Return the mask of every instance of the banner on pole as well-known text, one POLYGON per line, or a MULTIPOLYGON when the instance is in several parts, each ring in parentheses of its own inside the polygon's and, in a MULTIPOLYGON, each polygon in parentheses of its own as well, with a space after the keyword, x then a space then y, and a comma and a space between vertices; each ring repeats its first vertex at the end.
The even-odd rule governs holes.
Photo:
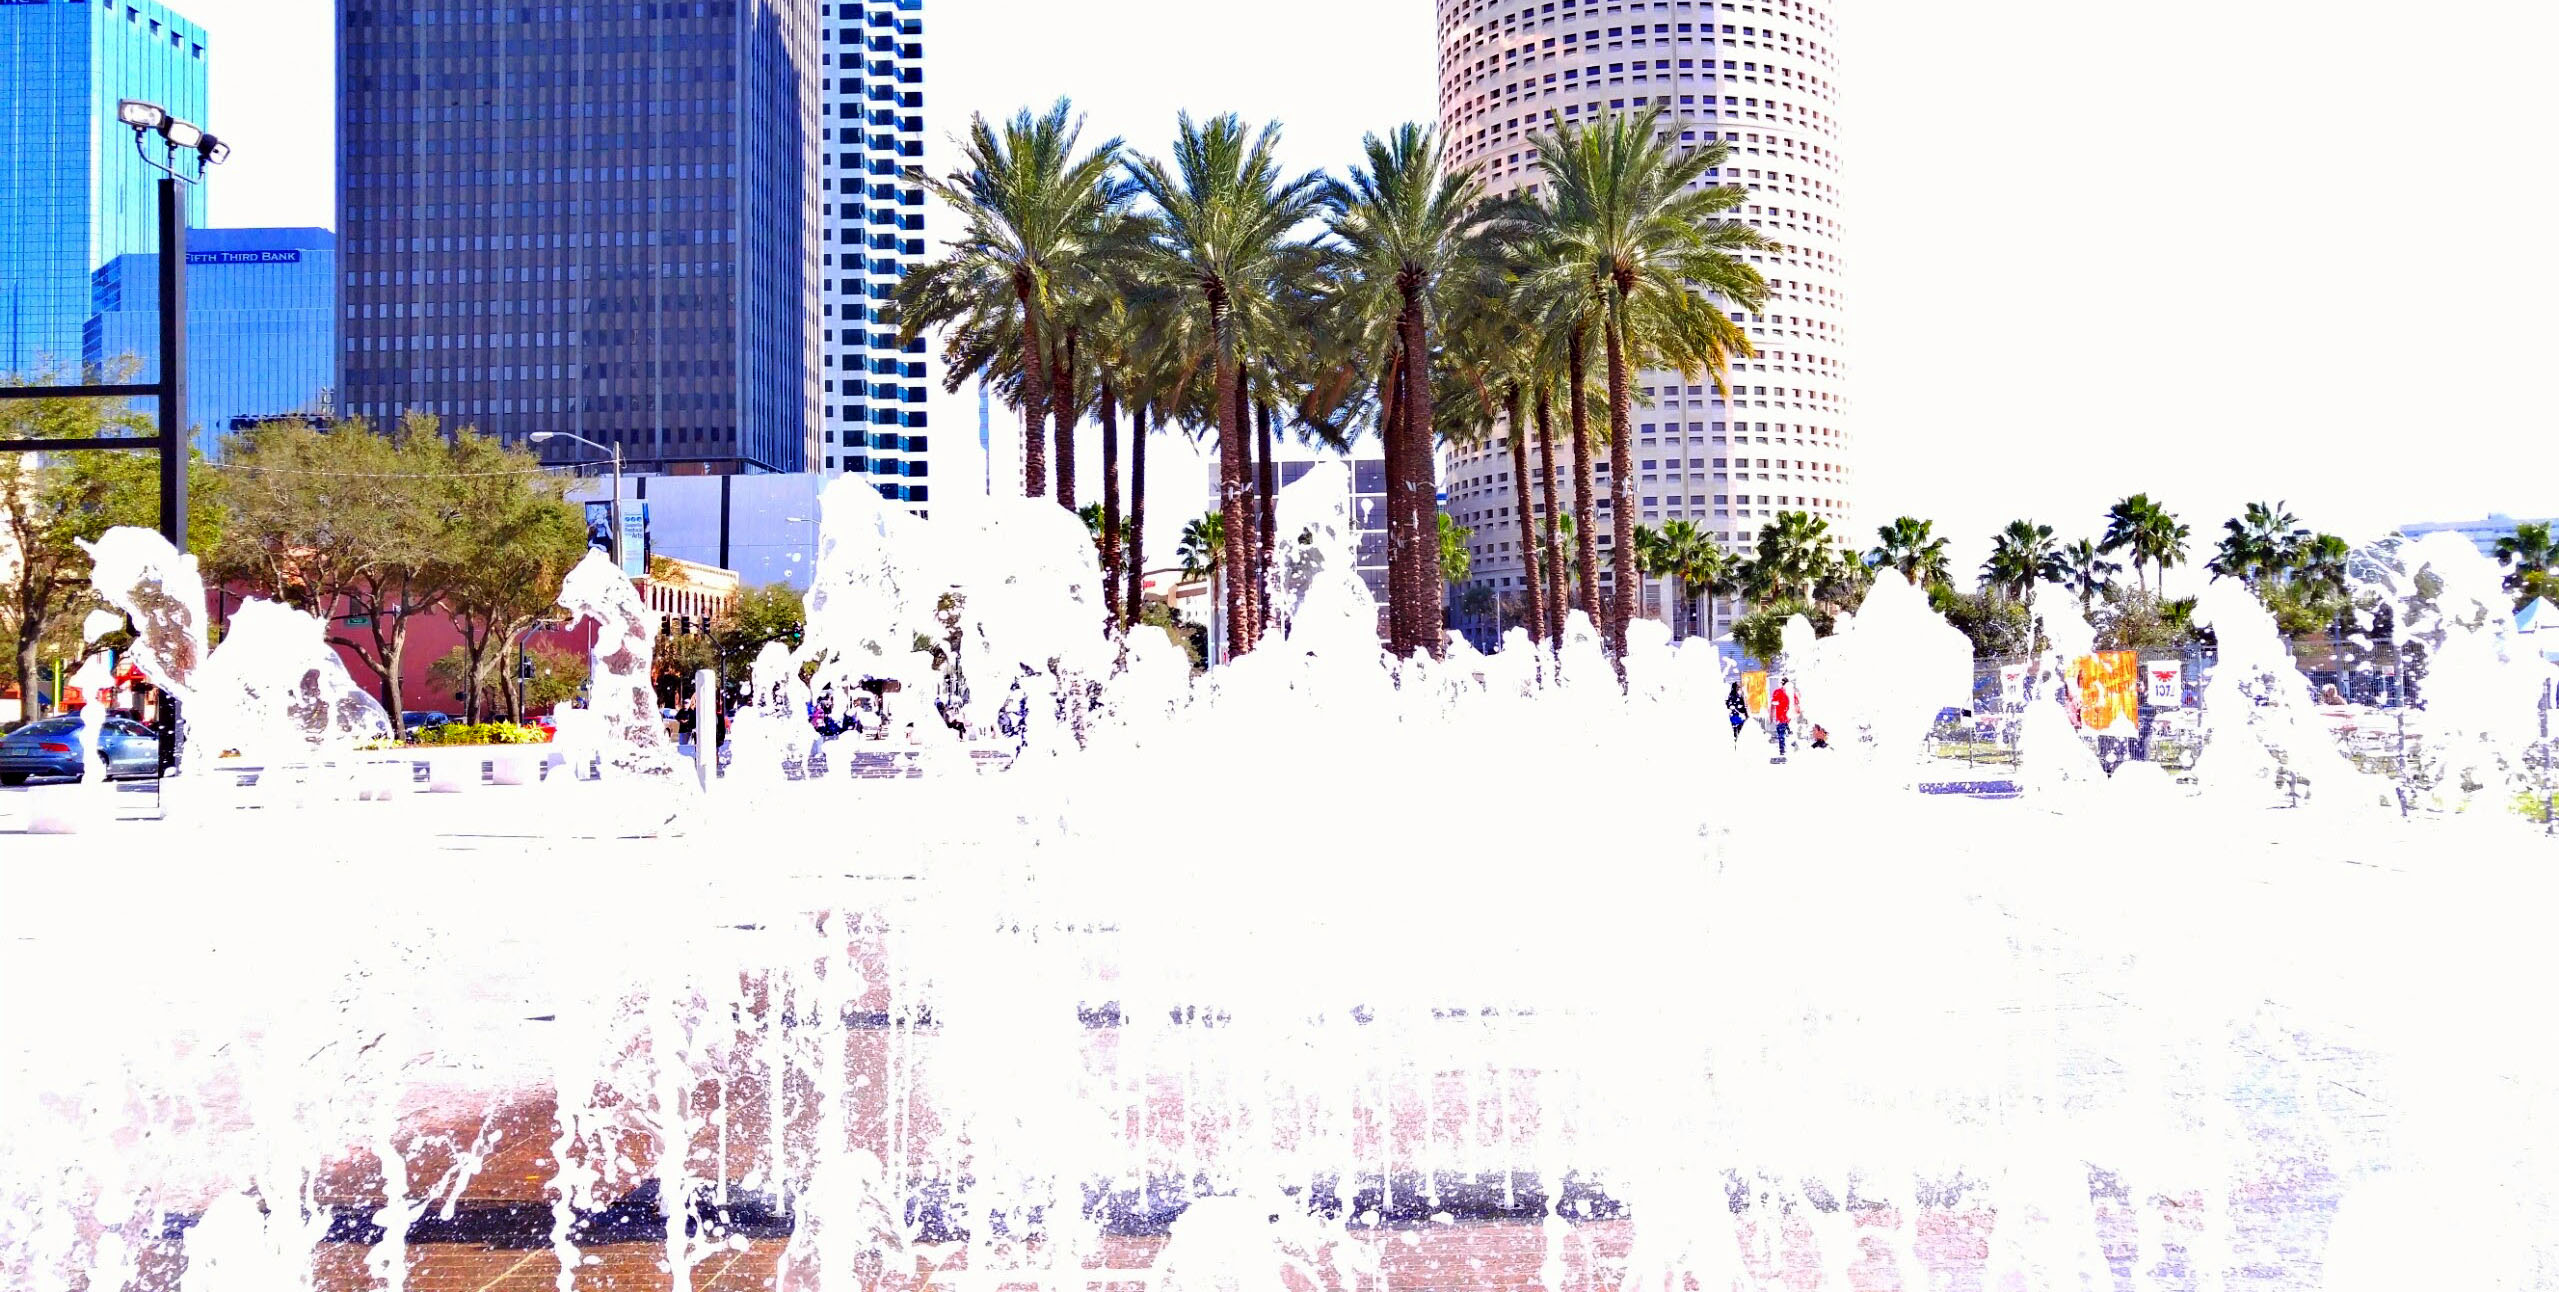
POLYGON ((2180 707, 2183 702, 2183 660, 2150 661, 2142 667, 2147 702, 2154 707, 2180 707))
POLYGON ((1746 672, 1742 678, 1746 702, 1750 713, 1755 715, 1764 714, 1768 708, 1769 690, 1768 673, 1764 672, 1746 672))
POLYGON ((1999 669, 2000 693, 2003 703, 2012 710, 2021 707, 2024 702, 2024 686, 2030 667, 2025 663, 2002 664, 1999 669))
POLYGON ((2120 723, 2137 724, 2142 669, 2136 652, 2111 650, 2082 657, 2076 665, 2082 723, 2087 730, 2104 731, 2120 723))
POLYGON ((624 574, 636 579, 647 574, 647 545, 646 540, 647 502, 623 502, 620 518, 622 542, 622 569, 624 574))

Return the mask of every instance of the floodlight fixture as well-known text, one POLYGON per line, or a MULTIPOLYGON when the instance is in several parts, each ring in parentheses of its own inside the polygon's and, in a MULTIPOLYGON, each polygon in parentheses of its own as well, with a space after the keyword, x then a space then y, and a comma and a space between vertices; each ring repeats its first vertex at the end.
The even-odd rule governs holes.
POLYGON ((125 99, 120 101, 118 109, 118 119, 138 130, 158 130, 167 118, 165 111, 158 106, 142 100, 125 99))

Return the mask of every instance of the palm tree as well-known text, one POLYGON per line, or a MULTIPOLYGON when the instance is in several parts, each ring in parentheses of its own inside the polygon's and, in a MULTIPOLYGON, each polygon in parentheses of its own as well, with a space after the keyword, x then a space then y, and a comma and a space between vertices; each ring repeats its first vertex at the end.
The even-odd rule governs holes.
POLYGON ((964 165, 946 177, 921 181, 959 215, 962 229, 945 256, 919 267, 900 283, 895 300, 902 345, 928 328, 952 328, 946 340, 946 381, 954 390, 968 378, 1007 368, 1024 421, 1024 496, 1046 494, 1047 467, 1041 429, 1051 407, 1047 319, 1058 306, 1061 275, 1073 271, 1123 190, 1110 180, 1122 142, 1115 138, 1080 156, 1075 151, 1083 123, 1063 97, 1042 114, 1023 109, 999 128, 974 115, 962 144, 964 165))
POLYGON ((1542 293, 1550 299, 1582 293, 1599 334, 1606 361, 1617 579, 1606 632, 1611 650, 1622 657, 1635 602, 1632 526, 1634 513, 1630 374, 1656 362, 1674 367, 1690 380, 1711 372, 1720 391, 1728 357, 1753 353, 1747 336, 1707 294, 1746 311, 1760 308, 1767 284, 1741 255, 1770 245, 1754 228, 1721 218, 1746 200, 1741 187, 1703 182, 1730 154, 1720 140, 1684 151, 1660 125, 1661 109, 1649 108, 1634 116, 1615 114, 1580 128, 1561 124, 1530 139, 1554 193, 1541 210, 1540 275, 1556 278, 1564 290, 1542 293))
POLYGON ((1811 601, 1827 567, 1831 545, 1827 521, 1801 511, 1782 511, 1760 530, 1754 552, 1742 574, 1745 593, 1759 608, 1785 601, 1811 601))
POLYGON ((2185 562, 2192 529, 2163 508, 2154 507, 2145 517, 2132 543, 2132 550, 2138 560, 2147 562, 2153 570, 2155 579, 2154 594, 2164 598, 2164 580, 2166 571, 2185 562))
MULTIPOLYGON (((1524 587, 1520 600, 1532 641, 1548 636, 1543 571, 1538 547, 1527 452, 1528 433, 1525 404, 1527 393, 1536 380, 1536 348, 1505 300, 1489 291, 1460 292, 1459 305, 1445 331, 1440 356, 1450 395, 1434 398, 1444 437, 1478 445, 1497 432, 1508 454, 1524 587)), ((1478 274, 1477 281, 1487 287, 1495 285, 1497 273, 1478 274)))
POLYGON ((1645 525, 1635 526, 1634 541, 1639 569, 1645 576, 1668 579, 1672 596, 1669 618, 1674 627, 1674 640, 1689 635, 1690 606, 1684 598, 1692 601, 1726 578, 1728 559, 1721 546, 1686 519, 1672 519, 1657 530, 1645 525))
POLYGON ((2499 537, 2493 551, 2501 566, 2513 566, 2503 580, 2504 588, 2515 595, 2518 609, 2535 598, 2559 592, 2559 578, 2554 578, 2554 570, 2559 568, 2559 546, 2554 545, 2552 525, 2547 522, 2521 523, 2513 533, 2499 537))
POLYGON ((1846 552, 1825 545, 1813 590, 1814 603, 1835 612, 1854 611, 1860 604, 1873 585, 1874 567, 1846 552))
POLYGON ((1437 532, 1433 445, 1431 334, 1450 310, 1441 294, 1471 275, 1492 251, 1489 236, 1499 209, 1485 203, 1482 181, 1472 168, 1451 169, 1442 140, 1430 127, 1407 123, 1382 138, 1372 133, 1364 138, 1365 162, 1323 189, 1329 224, 1350 274, 1365 286, 1352 294, 1382 315, 1392 310, 1394 349, 1403 364, 1402 405, 1385 449, 1388 468, 1390 588, 1410 589, 1405 622, 1412 639, 1392 643, 1398 655, 1422 648, 1437 658, 1445 652, 1440 583, 1429 576, 1428 536, 1437 532))
POLYGON ((2122 565, 2104 559, 2102 547, 2096 542, 2084 538, 2060 549, 2058 559, 2063 583, 2080 595, 2083 617, 2091 612, 2096 594, 2111 584, 2112 576, 2122 571, 2122 565))
MULTIPOLYGON (((1276 308, 1275 287, 1294 230, 1318 211, 1321 180, 1314 174, 1285 177, 1276 158, 1279 128, 1274 122, 1250 137, 1240 119, 1229 113, 1202 123, 1183 113, 1170 165, 1153 158, 1137 158, 1129 165, 1131 180, 1157 208, 1148 269, 1159 280, 1187 288, 1205 313, 1207 349, 1214 373, 1213 422, 1218 431, 1221 505, 1225 531, 1248 551, 1229 554, 1232 564, 1250 570, 1254 528, 1245 467, 1249 457, 1240 402, 1237 314, 1267 314, 1276 308)), ((1258 620, 1242 579, 1233 579, 1227 587, 1229 652, 1249 652, 1257 638, 1258 620)))
POLYGON ((1905 515, 1877 529, 1879 544, 1867 554, 1866 563, 1875 568, 1891 567, 1920 587, 1941 586, 1951 582, 1947 540, 1932 536, 1933 522, 1905 515))
POLYGON ((2301 545, 2296 555, 2292 572, 2292 581, 2315 597, 2328 600, 2345 600, 2351 595, 2349 567, 2351 549, 2344 539, 2334 534, 2315 534, 2301 545))
POLYGON ((2253 502, 2247 505, 2242 516, 2225 520, 2225 534, 2207 567, 2217 577, 2237 577, 2254 589, 2260 589, 2268 582, 2281 579, 2294 565, 2311 534, 2282 503, 2253 502))
POLYGON ((1175 551, 1185 578, 1217 577, 1225 564, 1224 515, 1218 511, 1212 511, 1187 522, 1175 551))
POLYGON ((2148 556, 2143 547, 2143 539, 2152 529, 2155 517, 2161 513, 2161 507, 2144 493, 2136 493, 2115 501, 2106 514, 2106 527, 2097 542, 2098 552, 2108 555, 2129 549, 2137 584, 2141 583, 2148 556))
POLYGON ((1984 588, 2014 600, 2022 600, 2037 582, 2063 582, 2066 578, 2051 526, 2022 519, 2011 521, 1994 539, 1992 551, 1981 570, 1984 588))

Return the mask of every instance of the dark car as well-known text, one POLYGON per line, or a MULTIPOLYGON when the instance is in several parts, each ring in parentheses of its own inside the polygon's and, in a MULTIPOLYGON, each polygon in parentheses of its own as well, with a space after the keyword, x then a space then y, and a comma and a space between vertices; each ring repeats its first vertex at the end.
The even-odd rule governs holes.
MULTIPOLYGON (((78 716, 58 716, 27 723, 0 740, 0 785, 19 786, 34 777, 78 778, 82 772, 82 752, 87 732, 78 716)), ((107 777, 155 776, 159 771, 160 738, 152 728, 127 718, 109 716, 101 729, 101 754, 107 777)))

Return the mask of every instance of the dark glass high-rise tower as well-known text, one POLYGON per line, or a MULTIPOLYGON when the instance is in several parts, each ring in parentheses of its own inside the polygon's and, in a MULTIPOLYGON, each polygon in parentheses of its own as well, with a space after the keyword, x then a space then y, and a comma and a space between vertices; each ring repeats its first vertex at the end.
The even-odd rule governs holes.
MULTIPOLYGON (((626 0, 548 5, 471 0, 339 0, 340 407, 383 423, 415 409, 508 437, 555 430, 622 447, 627 469, 691 473, 806 470, 818 440, 820 172, 819 5, 812 0, 626 0)), ((543 451, 563 461, 594 456, 576 444, 552 440, 543 451)))

